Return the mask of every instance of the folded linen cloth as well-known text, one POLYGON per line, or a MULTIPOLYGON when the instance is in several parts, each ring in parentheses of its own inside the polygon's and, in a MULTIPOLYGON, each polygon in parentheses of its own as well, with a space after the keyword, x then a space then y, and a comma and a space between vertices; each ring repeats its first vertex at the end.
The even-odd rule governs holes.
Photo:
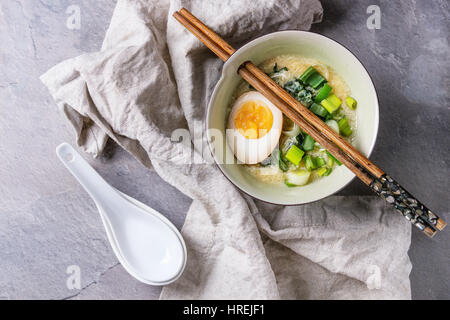
POLYGON ((386 299, 410 298, 409 274, 411 266, 407 253, 410 242, 410 226, 381 200, 374 197, 332 197, 316 203, 295 207, 283 207, 257 202, 242 194, 211 164, 192 163, 189 143, 171 141, 171 133, 178 128, 187 128, 191 134, 197 159, 201 159, 206 142, 197 128, 202 122, 209 97, 219 77, 222 63, 170 16, 175 11, 184 6, 235 46, 269 32, 286 29, 307 29, 322 18, 322 9, 318 0, 279 1, 269 0, 263 2, 234 0, 216 2, 199 0, 119 0, 100 52, 87 54, 61 63, 44 74, 41 79, 76 131, 78 145, 94 155, 100 154, 110 137, 148 167, 153 166, 161 177, 193 199, 182 230, 188 249, 188 261, 183 277, 163 289, 160 299, 386 299))

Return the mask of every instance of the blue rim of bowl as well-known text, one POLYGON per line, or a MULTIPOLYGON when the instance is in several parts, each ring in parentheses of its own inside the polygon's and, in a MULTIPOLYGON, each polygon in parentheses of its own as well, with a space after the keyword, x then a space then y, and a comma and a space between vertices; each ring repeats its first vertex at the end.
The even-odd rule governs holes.
MULTIPOLYGON (((236 50, 224 64, 223 67, 227 63, 232 56, 249 46, 253 43, 277 34, 290 33, 300 33, 313 34, 314 36, 318 36, 334 42, 342 47, 352 55, 365 71, 369 78, 375 93, 377 112, 375 131, 374 137, 367 155, 368 159, 372 153, 377 141, 379 126, 380 111, 379 104, 378 93, 372 77, 362 62, 353 52, 340 42, 336 40, 318 33, 300 30, 284 30, 274 32, 258 37, 247 43, 240 48, 236 50)), ((322 198, 296 204, 288 204, 273 202, 260 198, 251 194, 244 190, 230 178, 228 176, 221 167, 221 166, 217 164, 216 158, 213 152, 213 148, 207 134, 207 144, 215 165, 226 179, 243 193, 254 199, 270 204, 284 206, 298 206, 318 202, 336 194, 342 190, 352 182, 356 178, 355 174, 350 180, 337 190, 331 194, 322 198)), ((211 102, 216 93, 219 84, 222 82, 225 75, 222 68, 221 76, 215 86, 208 103, 204 121, 205 132, 207 133, 207 127, 209 116, 210 116, 211 102)))

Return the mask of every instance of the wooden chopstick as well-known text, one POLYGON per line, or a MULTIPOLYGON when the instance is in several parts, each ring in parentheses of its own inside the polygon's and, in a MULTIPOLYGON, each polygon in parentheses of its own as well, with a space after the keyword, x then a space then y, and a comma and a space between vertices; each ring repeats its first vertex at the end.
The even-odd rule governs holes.
MULTIPOLYGON (((435 234, 436 229, 441 230, 445 227, 446 223, 418 201, 391 178, 346 141, 327 126, 317 117, 253 64, 250 62, 246 62, 237 70, 242 77, 265 96, 315 140, 324 147, 339 160, 376 193, 390 203, 418 228, 431 237, 435 234)), ((225 62, 235 51, 232 47, 183 7, 179 12, 175 12, 173 16, 218 56, 225 62)))
POLYGON ((192 25, 202 32, 214 42, 225 52, 230 56, 235 52, 235 49, 225 41, 217 34, 212 30, 209 28, 187 10, 185 8, 181 8, 180 11, 180 15, 184 17, 190 22, 192 23, 192 25))
MULTIPOLYGON (((200 30, 195 26, 184 16, 178 12, 173 13, 173 17, 177 20, 184 26, 200 40, 206 46, 212 51, 222 60, 225 62, 231 55, 223 50, 221 46, 220 46, 209 38, 205 33, 200 30)), ((184 12, 188 12, 183 7, 184 12)))

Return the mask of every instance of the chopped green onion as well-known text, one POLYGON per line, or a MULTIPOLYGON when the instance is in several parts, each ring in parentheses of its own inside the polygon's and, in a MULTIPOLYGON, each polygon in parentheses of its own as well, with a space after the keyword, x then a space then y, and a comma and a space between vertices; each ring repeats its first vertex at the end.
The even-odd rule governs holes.
POLYGON ((278 148, 276 148, 272 154, 273 160, 272 158, 272 163, 274 164, 278 163, 279 168, 284 172, 288 171, 289 167, 284 161, 282 158, 281 154, 281 150, 278 148))
POLYGON ((289 137, 295 137, 301 132, 300 127, 296 124, 294 123, 293 127, 292 129, 287 131, 283 131, 283 135, 284 134, 289 137))
POLYGON ((351 97, 347 97, 345 100, 346 104, 351 110, 355 110, 357 105, 357 103, 355 99, 351 97))
POLYGON ((319 116, 324 118, 329 114, 327 110, 322 106, 316 103, 313 103, 310 107, 310 111, 319 116))
POLYGON ((312 171, 312 170, 316 169, 316 165, 314 160, 313 162, 313 158, 309 155, 306 155, 305 158, 305 166, 308 171, 312 171))
POLYGON ((302 147, 304 151, 310 151, 314 149, 315 140, 311 137, 312 136, 306 135, 302 144, 302 147))
POLYGON ((291 147, 292 145, 296 144, 296 142, 295 138, 287 138, 286 140, 285 138, 280 147, 281 153, 283 155, 285 155, 291 147))
POLYGON ((288 171, 289 167, 280 157, 279 162, 279 166, 280 170, 282 170, 284 172, 288 171))
POLYGON ((333 113, 339 109, 339 106, 334 104, 327 98, 321 101, 321 105, 328 111, 328 113, 332 114, 333 113))
POLYGON ((332 169, 324 167, 321 168, 317 170, 317 174, 320 176, 327 176, 331 173, 332 169))
POLYGON ((285 182, 286 186, 291 187, 301 186, 307 184, 310 177, 311 173, 305 170, 298 170, 290 172, 286 173, 286 178, 285 182))
POLYGON ((299 78, 302 82, 306 83, 309 77, 314 74, 317 73, 316 69, 314 69, 311 65, 299 78))
POLYGON ((287 178, 285 181, 285 185, 290 188, 295 187, 297 187, 297 185, 293 184, 288 182, 287 178))
POLYGON ((342 101, 334 94, 333 94, 327 97, 328 102, 329 101, 333 104, 337 106, 338 107, 340 107, 342 103, 342 101))
POLYGON ((285 158, 295 165, 298 165, 300 162, 305 152, 299 148, 295 145, 292 145, 288 151, 285 156, 285 158))
POLYGON ((326 79, 315 69, 311 66, 298 78, 304 83, 308 84, 315 89, 325 82, 326 82, 326 79))
POLYGON ((329 157, 333 159, 334 161, 335 162, 340 166, 343 164, 333 156, 330 152, 326 151, 326 152, 328 156, 329 157))
POLYGON ((317 174, 320 176, 324 176, 327 170, 327 168, 325 167, 323 167, 317 170, 317 174))
POLYGON ((287 131, 282 131, 284 132, 282 133, 291 138, 296 138, 294 137, 298 136, 301 131, 299 126, 298 125, 294 123, 293 127, 292 129, 287 131))
POLYGON ((352 130, 350 126, 346 117, 344 117, 338 121, 339 129, 340 133, 346 137, 350 136, 352 134, 352 130))
POLYGON ((328 157, 327 162, 327 166, 331 168, 334 166, 334 159, 332 157, 328 157))
POLYGON ((326 82, 326 80, 323 76, 318 73, 315 73, 308 78, 307 83, 312 87, 315 89, 319 87, 319 86, 325 82, 326 82))
POLYGON ((334 131, 338 134, 339 134, 339 126, 337 121, 333 120, 329 120, 325 122, 326 124, 327 125, 334 131))
POLYGON ((324 159, 320 157, 316 157, 315 159, 314 157, 314 160, 316 168, 318 168, 323 167, 326 163, 324 159))
POLYGON ((330 92, 332 91, 332 87, 325 83, 322 87, 318 92, 314 100, 314 101, 318 103, 329 96, 330 92))

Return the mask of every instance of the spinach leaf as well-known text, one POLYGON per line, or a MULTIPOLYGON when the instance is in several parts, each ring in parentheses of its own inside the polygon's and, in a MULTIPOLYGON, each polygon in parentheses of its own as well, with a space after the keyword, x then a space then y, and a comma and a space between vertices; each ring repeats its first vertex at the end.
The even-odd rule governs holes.
POLYGON ((269 77, 273 80, 279 84, 280 84, 279 81, 280 79, 283 75, 285 71, 288 71, 288 68, 286 67, 284 67, 280 69, 278 69, 278 67, 277 63, 275 63, 273 69, 272 73, 268 74, 269 77))

